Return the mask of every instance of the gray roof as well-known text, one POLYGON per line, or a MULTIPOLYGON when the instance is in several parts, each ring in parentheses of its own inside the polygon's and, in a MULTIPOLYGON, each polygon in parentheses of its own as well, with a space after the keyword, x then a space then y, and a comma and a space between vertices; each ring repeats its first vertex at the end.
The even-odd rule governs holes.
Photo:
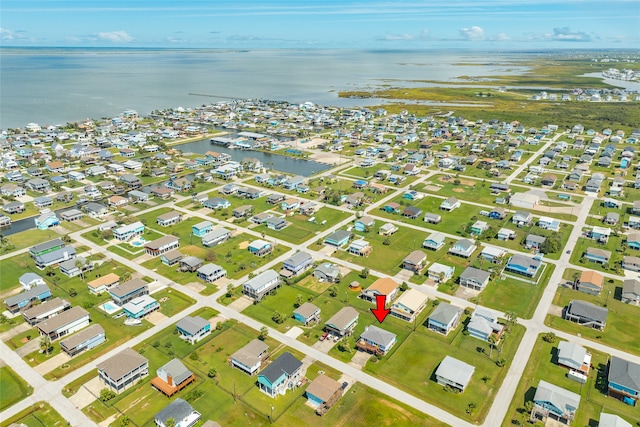
POLYGON ((546 240, 546 237, 541 236, 533 234, 528 234, 526 238, 526 241, 541 244, 546 240))
POLYGON ((346 238, 351 236, 351 232, 344 230, 339 229, 335 231, 326 237, 326 240, 340 241, 346 238))
POLYGON ((317 266, 314 271, 318 271, 321 272, 327 276, 332 277, 336 277, 340 272, 338 266, 329 262, 324 262, 317 266))
POLYGON ((461 309, 446 302, 441 302, 431 314, 428 318, 441 323, 447 325, 458 315, 461 309))
POLYGON ((623 286, 622 293, 625 294, 634 293, 632 294, 640 295, 640 280, 636 279, 628 279, 623 282, 623 286))
POLYGON ((587 255, 591 255, 603 257, 607 259, 610 259, 611 255, 611 253, 612 252, 601 249, 590 247, 588 247, 586 251, 587 255))
POLYGON ((100 212, 101 211, 107 211, 108 209, 105 205, 98 203, 92 202, 90 202, 86 204, 85 209, 88 211, 100 212))
POLYGON ((284 264, 298 265, 312 259, 311 255, 303 251, 301 251, 296 253, 292 256, 284 261, 284 264))
POLYGON ((86 258, 79 256, 78 257, 62 262, 59 264, 59 268, 63 269, 64 270, 71 270, 75 268, 76 268, 76 263, 78 263, 79 262, 81 267, 83 268, 88 265, 86 258))
POLYGON ((174 210, 158 216, 157 219, 158 220, 164 221, 172 219, 176 217, 179 217, 183 215, 183 213, 178 211, 177 211, 174 210))
POLYGON ((202 264, 202 260, 200 258, 193 256, 187 256, 180 260, 180 264, 183 264, 192 267, 198 266, 198 265, 202 264))
POLYGON ((435 375, 446 379, 461 385, 466 386, 474 373, 475 367, 459 360, 446 355, 445 357, 436 370, 435 375))
POLYGON ((27 318, 33 319, 40 315, 48 312, 56 308, 61 308, 70 306, 69 302, 63 299, 56 297, 26 310, 22 314, 27 318))
POLYGON ((471 267, 467 267, 460 276, 460 279, 474 279, 481 283, 489 279, 490 273, 486 271, 477 268, 471 267))
POLYGON ((369 325, 371 326, 366 327, 365 331, 361 334, 360 338, 365 339, 369 341, 377 344, 383 347, 386 347, 394 342, 396 338, 396 334, 389 332, 374 325, 369 325))
POLYGON ((210 241, 215 240, 230 233, 230 230, 226 229, 222 227, 218 227, 214 228, 203 236, 202 235, 202 240, 205 241, 210 241))
POLYGON ((352 307, 343 307, 326 322, 326 324, 334 325, 337 329, 341 330, 345 328, 353 319, 358 317, 358 311, 352 307))
POLYGON ((509 261, 508 264, 513 265, 517 265, 529 267, 529 266, 533 266, 536 268, 540 267, 541 261, 531 257, 520 254, 514 254, 509 261))
POLYGON ((579 345, 567 341, 563 341, 558 344, 558 358, 567 359, 571 361, 575 365, 579 367, 584 363, 585 357, 587 352, 585 348, 579 345))
POLYGON ((608 309, 601 307, 595 305, 586 301, 576 300, 571 300, 567 310, 570 314, 592 320, 598 321, 605 324, 608 312, 608 309))
POLYGON ((119 297, 125 296, 130 293, 138 289, 149 286, 142 279, 136 278, 120 284, 110 289, 109 292, 119 297))
POLYGON ((41 279, 43 279, 38 274, 31 272, 27 272, 20 276, 19 281, 19 282, 28 284, 36 280, 41 279))
POLYGON ((65 339, 60 342, 61 347, 65 347, 66 349, 70 350, 81 344, 89 339, 104 333, 104 330, 100 324, 95 323, 79 332, 72 335, 65 339))
POLYGON ((85 316, 89 316, 89 314, 86 310, 79 306, 75 306, 64 312, 42 322, 38 323, 37 327, 45 334, 49 334, 57 330, 62 327, 67 325, 85 316))
POLYGON ((30 248, 30 251, 34 253, 38 253, 59 246, 63 246, 66 244, 60 239, 56 239, 36 245, 30 248))
POLYGON ((164 425, 169 418, 173 418, 177 422, 181 421, 186 417, 190 415, 194 410, 192 406, 187 402, 180 398, 179 397, 155 415, 155 419, 159 421, 164 425))
POLYGON ((161 237, 150 242, 145 243, 144 247, 153 250, 157 250, 164 246, 174 244, 175 242, 179 242, 179 238, 175 236, 171 235, 166 235, 161 237))
POLYGON ((195 334, 201 329, 206 326, 210 322, 199 316, 190 317, 192 316, 187 316, 177 322, 176 326, 185 331, 191 334, 195 334))
POLYGON ((636 391, 640 393, 640 365, 625 360, 612 355, 609 366, 608 381, 615 383, 636 391))
POLYGON ((197 271, 199 273, 208 276, 221 269, 225 270, 220 266, 212 263, 208 263, 200 267, 197 271))
POLYGON ((454 245, 454 246, 464 248, 462 249, 467 250, 472 247, 473 247, 475 243, 472 240, 468 239, 459 239, 454 245))
POLYGON ((245 286, 251 289, 257 290, 261 288, 263 283, 269 282, 272 280, 279 278, 278 272, 277 274, 273 269, 269 269, 262 273, 245 282, 243 286, 245 286))
POLYGON ((574 393, 540 379, 540 381, 534 396, 534 401, 549 402, 562 411, 572 412, 579 407, 580 395, 574 393))
POLYGON ((302 367, 303 363, 295 358, 290 352, 285 352, 258 374, 267 378, 272 384, 280 378, 283 372, 290 376, 302 367))
POLYGON ((601 413, 599 422, 597 427, 632 427, 632 425, 620 417, 616 415, 611 414, 601 413))
POLYGON ((208 227, 213 225, 212 222, 208 221, 203 221, 191 226, 199 229, 208 227))
POLYGON ((314 314, 315 312, 319 310, 319 308, 313 304, 308 302, 304 302, 301 306, 294 310, 294 313, 298 313, 299 314, 305 318, 307 318, 314 314))
POLYGON ((157 370, 158 372, 162 370, 172 377, 175 384, 180 384, 189 377, 194 374, 178 359, 175 358, 170 361, 157 370))
POLYGON ((241 363, 247 366, 251 367, 257 364, 260 360, 259 356, 263 353, 268 350, 268 346, 264 342, 257 339, 253 339, 253 340, 243 347, 234 353, 231 357, 241 363))
POLYGON ((31 288, 31 289, 12 296, 6 299, 5 302, 7 306, 13 306, 23 301, 27 300, 31 300, 35 298, 39 295, 47 291, 50 291, 47 285, 38 285, 31 288))
POLYGON ((140 366, 149 362, 146 358, 131 348, 127 348, 101 363, 97 365, 97 369, 102 371, 110 378, 116 381, 140 366))

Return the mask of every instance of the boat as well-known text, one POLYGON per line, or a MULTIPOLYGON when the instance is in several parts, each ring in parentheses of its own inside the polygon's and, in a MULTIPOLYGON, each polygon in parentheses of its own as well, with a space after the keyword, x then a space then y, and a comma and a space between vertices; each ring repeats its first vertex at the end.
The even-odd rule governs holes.
POLYGON ((137 326, 142 325, 142 321, 138 319, 131 318, 127 318, 124 323, 125 325, 130 326, 137 326))

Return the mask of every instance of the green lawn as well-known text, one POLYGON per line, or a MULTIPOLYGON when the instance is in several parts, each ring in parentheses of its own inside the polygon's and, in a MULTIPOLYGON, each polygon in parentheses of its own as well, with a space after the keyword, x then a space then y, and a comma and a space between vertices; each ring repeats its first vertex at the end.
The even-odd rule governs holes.
POLYGON ((12 369, 8 366, 4 366, 0 368, 0 390, 2 397, 0 404, 0 411, 7 409, 15 403, 23 399, 32 394, 33 390, 31 386, 23 379, 12 369))
POLYGON ((61 426, 65 424, 66 420, 46 402, 39 402, 34 405, 20 412, 9 419, 0 421, 0 427, 6 427, 14 423, 21 423, 29 427, 57 426, 61 426))
POLYGON ((195 304, 196 301, 190 297, 177 290, 178 289, 163 289, 153 294, 153 298, 160 301, 166 298, 165 302, 160 302, 160 312, 169 317, 171 317, 176 314, 185 309, 189 306, 195 304))
POLYGON ((42 242, 60 237, 58 234, 51 230, 46 230, 46 231, 35 229, 30 229, 14 234, 10 236, 6 236, 7 244, 0 246, 0 255, 3 255, 12 251, 30 247, 42 242))
POLYGON ((582 385, 568 378, 567 369, 556 364, 558 340, 553 343, 545 342, 540 335, 523 374, 502 426, 507 427, 515 425, 514 420, 521 422, 529 418, 529 413, 524 410, 525 403, 532 400, 540 380, 544 380, 567 390, 581 395, 580 404, 576 412, 576 418, 572 421, 572 425, 583 426, 597 425, 596 422, 600 417, 601 412, 616 414, 631 422, 640 420, 637 409, 606 395, 606 370, 608 355, 591 349, 587 349, 592 355, 591 365, 595 367, 590 370, 586 384, 582 385))
POLYGON ((572 251, 570 262, 575 265, 581 265, 596 270, 614 274, 621 274, 620 263, 624 255, 638 255, 633 250, 625 248, 622 243, 625 239, 624 236, 616 236, 612 234, 605 245, 600 244, 594 240, 582 237, 578 238, 577 242, 572 251), (611 252, 611 256, 608 265, 604 265, 586 260, 583 256, 589 247, 605 250, 611 252))
POLYGON ((376 361, 373 357, 367 364, 364 370, 418 397, 436 405, 464 419, 474 422, 482 422, 491 405, 494 393, 500 386, 508 370, 508 366, 498 367, 495 362, 500 357, 508 361, 512 358, 524 333, 524 327, 513 325, 503 342, 500 356, 495 349, 492 355, 487 343, 462 333, 463 326, 461 325, 447 337, 428 330, 422 323, 404 342, 396 344, 399 348, 388 358, 376 361), (435 369, 448 354, 475 367, 474 374, 464 393, 454 393, 437 384, 434 378, 435 369), (476 407, 471 414, 466 412, 470 403, 474 403, 476 407))
POLYGON ((344 220, 350 216, 348 213, 327 207, 322 207, 317 213, 311 216, 299 215, 287 216, 286 219, 290 224, 285 228, 278 231, 270 229, 265 224, 257 227, 254 230, 276 238, 284 240, 295 244, 304 242, 313 236, 327 230, 334 225, 344 220), (308 222, 312 218, 316 219, 312 222, 308 222))
POLYGON ((571 300, 584 300, 608 309, 607 323, 604 331, 600 331, 579 325, 556 316, 548 315, 545 323, 552 327, 574 334, 579 334, 585 338, 600 342, 609 346, 640 355, 640 336, 634 332, 637 324, 637 318, 639 311, 638 307, 624 303, 619 300, 622 290, 620 281, 610 281, 605 279, 602 292, 597 296, 588 294, 565 287, 559 287, 552 303, 561 307, 566 307, 571 300))
POLYGON ((486 288, 477 296, 477 303, 503 312, 512 311, 517 313, 518 317, 529 319, 533 316, 535 310, 545 288, 555 268, 555 264, 547 264, 541 280, 535 285, 531 284, 508 277, 504 279, 499 278, 493 281, 490 281, 486 288))

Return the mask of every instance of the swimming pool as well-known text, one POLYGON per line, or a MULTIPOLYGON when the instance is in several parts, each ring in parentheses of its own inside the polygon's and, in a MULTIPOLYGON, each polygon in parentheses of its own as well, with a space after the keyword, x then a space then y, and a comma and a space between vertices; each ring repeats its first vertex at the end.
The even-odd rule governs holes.
POLYGON ((114 302, 108 301, 99 306, 99 308, 100 308, 108 314, 111 314, 121 310, 121 307, 117 306, 114 302))
POLYGON ((147 244, 147 240, 140 236, 138 236, 133 239, 133 240, 129 242, 130 245, 136 247, 142 247, 146 242, 147 244))

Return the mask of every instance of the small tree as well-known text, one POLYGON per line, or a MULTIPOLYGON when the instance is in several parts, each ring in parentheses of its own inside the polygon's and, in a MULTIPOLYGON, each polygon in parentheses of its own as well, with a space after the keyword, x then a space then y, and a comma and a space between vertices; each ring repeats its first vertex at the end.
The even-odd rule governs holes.
POLYGON ((555 343, 557 339, 557 338, 554 332, 548 332, 543 335, 543 340, 546 342, 551 343, 555 343))
POLYGON ((69 288, 69 294, 72 298, 73 297, 77 296, 77 290, 76 292, 75 288, 69 288))
POLYGON ((360 274, 360 277, 364 279, 366 279, 368 277, 369 273, 370 272, 368 268, 364 267, 366 268, 363 268, 360 274))
POLYGON ((272 320, 277 324, 281 324, 284 322, 285 318, 285 317, 282 313, 278 311, 274 311, 272 315, 272 320))
POLYGON ((477 406, 475 402, 470 402, 467 406, 466 413, 470 415, 473 413, 476 407, 477 406))
POLYGON ((333 287, 330 287, 328 291, 329 291, 329 295, 332 297, 336 297, 338 294, 338 288, 335 286, 331 286, 333 287))
POLYGON ((232 283, 229 283, 227 286, 226 298, 230 298, 233 294, 234 287, 232 283))
POLYGON ((169 418, 165 420, 164 425, 166 427, 175 427, 176 425, 175 419, 172 417, 169 418))
POLYGON ((497 341, 495 336, 496 335, 492 334, 489 336, 489 340, 490 354, 490 360, 492 357, 492 353, 497 341))
POLYGON ((409 287, 407 283, 406 282, 402 282, 402 284, 400 286, 400 291, 404 292, 405 291, 409 289, 409 287))
POLYGON ((264 341, 267 337, 269 332, 267 327, 265 326, 263 326, 260 330, 260 334, 258 335, 258 339, 262 341, 264 341))
POLYGON ((121 427, 125 427, 129 425, 130 424, 130 420, 128 416, 125 414, 126 415, 122 415, 119 420, 119 423, 121 427))
POLYGON ((45 355, 48 355, 51 349, 51 340, 49 336, 50 335, 43 335, 40 341, 40 348, 45 355))
POLYGON ((214 378, 217 376, 217 370, 214 368, 210 368, 207 373, 208 377, 213 379, 214 378))
POLYGON ((208 262, 216 261, 217 260, 217 256, 214 250, 208 250, 206 253, 204 259, 208 262))
POLYGON ((304 302, 303 298, 301 294, 297 294, 296 298, 296 302, 294 303, 294 307, 297 308, 301 306, 304 302))
POLYGON ((100 398, 99 396, 100 401, 105 402, 109 401, 115 397, 115 393, 111 390, 106 388, 103 388, 100 392, 100 398))
POLYGON ((386 237, 383 241, 383 245, 390 245, 391 243, 391 239, 388 237, 386 237))

